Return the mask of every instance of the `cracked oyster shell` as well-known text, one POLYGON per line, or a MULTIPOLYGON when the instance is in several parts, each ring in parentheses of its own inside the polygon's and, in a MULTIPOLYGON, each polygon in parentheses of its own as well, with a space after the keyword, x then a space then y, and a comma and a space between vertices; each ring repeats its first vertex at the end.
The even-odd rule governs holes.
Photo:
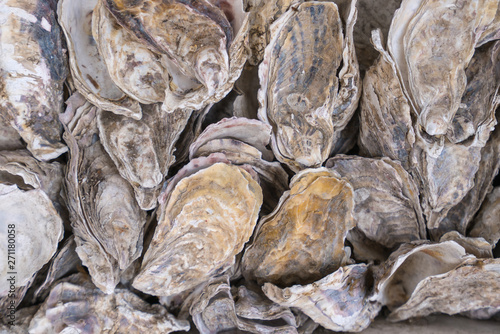
POLYGON ((356 0, 339 9, 334 2, 311 2, 303 3, 295 9, 290 9, 271 26, 271 42, 266 48, 264 59, 259 68, 259 75, 261 86, 258 95, 260 106, 258 114, 259 118, 273 127, 272 140, 272 149, 277 159, 286 164, 294 171, 309 167, 318 167, 328 158, 335 144, 338 134, 347 124, 352 117, 357 105, 360 94, 358 69, 352 36, 354 23, 356 19, 356 0), (341 19, 345 20, 344 26, 341 19))
POLYGON ((485 239, 494 247, 495 247, 500 239, 500 187, 496 187, 492 192, 487 195, 474 221, 473 226, 469 234, 472 237, 481 237, 485 239))
POLYGON ((288 286, 299 283, 303 284, 310 283, 336 270, 347 262, 349 255, 344 249, 344 242, 348 231, 354 227, 353 214, 354 205, 353 190, 350 184, 335 172, 324 168, 304 170, 294 176, 290 183, 290 190, 284 193, 278 205, 274 211, 260 220, 251 245, 246 248, 242 262, 242 271, 245 278, 249 280, 257 280, 258 283, 269 282, 282 286, 288 286))
POLYGON ((121 333, 142 333, 146 332, 161 333, 168 333, 176 331, 187 331, 190 327, 188 321, 178 320, 163 307, 159 305, 150 305, 128 290, 118 289, 112 294, 108 295, 104 294, 91 283, 87 275, 79 273, 61 281, 52 289, 48 297, 31 321, 29 327, 29 332, 33 334, 58 333, 100 333, 104 334, 121 333))
POLYGON ((92 35, 92 14, 98 0, 80 1, 62 0, 58 2, 57 12, 59 22, 65 34, 68 47, 70 68, 74 83, 77 90, 87 99, 99 108, 137 119, 141 119, 141 108, 138 102, 127 96, 113 81, 109 74, 105 63, 99 51, 96 41, 92 35))
POLYGON ((282 289, 270 283, 265 283, 263 289, 266 296, 279 305, 297 308, 323 327, 335 331, 342 331, 357 332, 367 328, 378 313, 381 307, 378 303, 369 301, 368 297, 371 287, 371 274, 369 268, 366 264, 356 264, 338 268, 339 269, 333 273, 317 281, 307 285, 296 285, 282 289))
POLYGON ((455 268, 471 255, 467 256, 464 248, 454 241, 447 241, 437 244, 429 244, 428 242, 420 241, 402 245, 398 250, 392 253, 385 263, 378 268, 375 273, 375 291, 370 300, 378 302, 388 307, 391 312, 407 302, 418 285, 425 278, 445 273, 455 268))
POLYGON ((242 250, 244 245, 249 239, 255 226, 262 201, 262 190, 246 169, 223 162, 224 156, 212 155, 206 158, 194 159, 173 178, 160 198, 160 215, 153 239, 144 257, 141 270, 132 284, 135 288, 149 294, 168 296, 187 290, 226 270, 234 263, 236 255, 242 250))
POLYGON ((174 146, 189 120, 191 113, 178 110, 171 113, 164 113, 158 104, 143 106, 143 115, 140 121, 131 118, 101 110, 97 114, 97 122, 102 143, 107 152, 115 164, 121 176, 128 181, 134 189, 136 199, 140 207, 144 210, 149 210, 157 207, 157 199, 163 181, 175 159, 173 155, 174 146))
POLYGON ((239 330, 252 333, 297 333, 295 319, 289 308, 280 306, 249 290, 242 286, 237 289, 237 295, 233 295, 228 276, 223 276, 209 282, 199 294, 190 309, 190 313, 197 328, 202 334, 207 333, 217 333, 232 330, 234 331, 239 330), (280 325, 276 324, 277 320, 281 320, 284 324, 280 325))
MULTIPOLYGON (((339 155, 328 160, 325 166, 338 173, 350 183, 354 191, 354 219, 356 223, 355 229, 359 230, 368 238, 387 248, 393 248, 403 243, 426 238, 425 223, 420 206, 418 189, 410 175, 404 170, 400 164, 387 158, 375 159, 352 156, 339 155)), ((353 243, 355 253, 358 244, 353 243)))
POLYGON ((487 310, 490 315, 500 311, 500 259, 468 259, 452 270, 442 274, 428 277, 419 282, 408 301, 403 305, 394 310, 387 318, 391 321, 400 321, 416 317, 423 317, 433 313, 443 313, 451 315, 466 312, 487 310))
POLYGON ((70 148, 70 158, 66 178, 67 196, 71 199, 68 204, 74 234, 77 245, 76 250, 84 265, 89 269, 93 282, 106 293, 112 293, 119 280, 120 270, 124 270, 136 259, 141 255, 142 249, 143 229, 146 222, 146 213, 142 211, 135 200, 133 189, 126 180, 121 177, 113 162, 106 153, 99 140, 96 121, 97 108, 86 102, 82 105, 78 105, 78 99, 74 98, 69 101, 67 110, 63 120, 66 129, 64 137, 70 148))
POLYGON ((43 1, 7 0, 0 3, 0 19, 2 30, 0 37, 1 46, 0 51, 0 103, 2 123, 6 123, 12 126, 27 144, 27 148, 38 160, 52 160, 67 151, 67 147, 61 143, 62 128, 58 121, 58 114, 63 110, 63 83, 66 79, 67 71, 66 60, 63 49, 60 29, 56 21, 54 10, 57 2, 53 0, 43 1))
POLYGON ((163 109, 170 112, 177 109, 200 109, 207 104, 220 100, 231 90, 234 83, 239 76, 247 57, 247 52, 244 47, 247 43, 248 14, 243 11, 242 0, 225 1, 221 4, 217 1, 144 1, 126 2, 111 0, 104 0, 104 4, 121 26, 133 34, 146 46, 156 53, 162 56, 161 61, 170 75, 170 81, 165 92, 163 109))

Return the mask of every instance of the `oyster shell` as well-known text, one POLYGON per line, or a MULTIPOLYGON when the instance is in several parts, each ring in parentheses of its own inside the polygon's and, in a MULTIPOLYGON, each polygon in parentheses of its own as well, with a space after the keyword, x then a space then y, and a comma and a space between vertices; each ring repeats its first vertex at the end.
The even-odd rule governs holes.
POLYGON ((11 125, 19 134, 27 144, 27 148, 39 160, 51 160, 66 152, 67 148, 61 141, 62 128, 58 121, 58 114, 63 110, 63 83, 66 79, 67 69, 60 29, 56 22, 55 11, 56 1, 52 0, 45 1, 7 0, 0 3, 0 21, 2 26, 0 57, 0 103, 2 123, 11 125))
POLYGON ((136 199, 140 207, 144 210, 149 210, 157 207, 157 198, 161 185, 170 167, 175 161, 173 154, 175 144, 189 119, 191 113, 178 110, 168 114, 161 111, 160 105, 155 104, 143 107, 143 119, 138 120, 104 111, 98 111, 97 116, 97 122, 102 143, 107 152, 117 167, 122 177, 127 180, 134 189, 136 199))
POLYGON ((263 289, 267 297, 279 305, 297 308, 307 315, 317 323, 326 328, 335 331, 342 331, 357 332, 367 328, 380 310, 381 305, 368 300, 368 295, 371 288, 371 276, 368 265, 362 264, 355 264, 339 268, 333 273, 311 284, 302 286, 298 285, 282 289, 270 283, 265 283, 263 289))
POLYGON ((106 153, 99 140, 96 121, 97 108, 87 102, 82 106, 68 105, 67 115, 63 119, 72 119, 72 123, 66 123, 64 137, 70 148, 70 159, 66 177, 66 185, 69 201, 68 205, 75 239, 77 245, 76 250, 84 265, 88 267, 93 281, 100 289, 109 294, 119 282, 120 270, 124 270, 137 258, 141 255, 142 247, 143 228, 146 222, 146 214, 140 209, 135 200, 133 189, 126 180, 121 177, 113 162, 106 153), (72 113, 77 120, 71 118, 72 113))
POLYGON ((11 126, 10 126, 3 113, 0 113, 0 151, 9 150, 23 149, 25 146, 22 141, 21 137, 17 131, 11 126))
POLYGON ((255 232, 253 242, 246 248, 242 262, 242 270, 244 277, 248 280, 257 280, 258 283, 269 282, 282 286, 288 286, 299 283, 303 284, 312 282, 336 270, 347 262, 349 255, 344 249, 344 243, 347 232, 355 226, 352 215, 354 207, 354 195, 351 185, 336 173, 325 168, 303 170, 293 177, 290 183, 290 191, 285 192, 275 210, 260 220, 255 232))
POLYGON ((261 85, 258 95, 260 106, 258 114, 259 118, 273 127, 272 148, 277 159, 286 164, 294 171, 309 167, 318 167, 327 159, 335 145, 336 133, 342 130, 350 120, 357 106, 360 94, 358 69, 352 37, 353 26, 356 19, 355 0, 346 5, 348 9, 340 12, 345 13, 343 26, 340 13, 336 4, 332 2, 307 2, 294 9, 290 9, 271 26, 271 42, 266 48, 265 57, 259 68, 259 74, 261 85))
POLYGON ((469 234, 472 237, 481 237, 485 239, 494 247, 495 247, 500 239, 500 187, 496 187, 492 192, 487 195, 483 203, 479 212, 476 217, 472 228, 469 234))
POLYGON ((169 296, 189 289, 224 271, 234 263, 235 257, 241 250, 252 234, 262 202, 262 192, 258 184, 247 171, 242 168, 221 162, 211 163, 212 156, 196 159, 186 166, 171 180, 169 185, 160 197, 160 216, 154 237, 144 257, 141 270, 133 282, 135 288, 144 292, 155 295, 169 296))
POLYGON ((242 286, 238 290, 238 296, 233 296, 229 282, 228 276, 224 276, 212 280, 205 286, 191 306, 190 311, 197 329, 202 333, 217 333, 231 330, 235 331, 239 330, 252 333, 297 333, 294 316, 287 307, 282 307, 254 293, 242 286), (286 324, 282 325, 274 325, 272 320, 281 320, 286 324))
POLYGON ((162 57, 162 63, 167 69, 170 75, 170 81, 166 91, 163 109, 170 112, 179 109, 200 109, 208 104, 222 99, 232 88, 241 71, 247 56, 244 47, 247 39, 248 21, 247 14, 243 10, 241 0, 227 1, 223 4, 207 1, 144 1, 126 2, 110 0, 105 0, 105 5, 120 25, 133 34, 146 46, 162 57))
POLYGON ((485 240, 484 238, 480 237, 475 238, 473 237, 466 237, 462 235, 456 231, 452 231, 445 234, 440 238, 440 242, 448 241, 451 240, 463 247, 468 254, 471 254, 478 258, 493 258, 492 249, 492 245, 485 240))
POLYGON ((97 4, 92 15, 92 33, 97 44, 101 56, 107 67, 109 75, 115 84, 130 97, 142 103, 147 104, 162 102, 165 97, 165 91, 168 80, 168 73, 161 63, 160 57, 151 51, 126 30, 121 27, 103 4, 103 0, 98 0, 97 4))
POLYGON ((403 305, 394 310, 389 316, 388 320, 395 321, 400 321, 415 317, 423 317, 433 313, 443 313, 451 315, 466 312, 488 309, 490 314, 500 311, 500 259, 467 259, 456 268, 445 273, 428 277, 418 283, 409 300, 403 305))
MULTIPOLYGON (((351 156, 339 155, 328 160, 326 166, 338 173, 350 183, 354 191, 354 219, 356 223, 355 229, 359 230, 368 238, 387 248, 393 248, 403 243, 426 238, 425 224, 420 206, 418 189, 410 175, 404 170, 400 164, 387 158, 375 159, 351 156)), ((357 243, 353 243, 355 252, 357 243)))
POLYGON ((79 273, 61 281, 52 289, 48 297, 30 322, 29 332, 34 334, 57 333, 101 333, 105 334, 120 333, 142 333, 146 332, 163 333, 169 333, 175 331, 186 331, 190 328, 188 321, 178 320, 167 312, 165 308, 159 305, 150 305, 128 290, 118 289, 112 294, 106 295, 94 286, 86 275, 79 273))
POLYGON ((96 5, 98 0, 90 0, 85 2, 66 0, 62 0, 58 2, 57 12, 59 22, 65 34, 68 47, 70 68, 74 83, 77 90, 87 99, 99 108, 137 119, 141 119, 141 108, 138 102, 127 96, 113 81, 109 74, 105 63, 100 53, 96 42, 92 35, 92 13, 96 5))

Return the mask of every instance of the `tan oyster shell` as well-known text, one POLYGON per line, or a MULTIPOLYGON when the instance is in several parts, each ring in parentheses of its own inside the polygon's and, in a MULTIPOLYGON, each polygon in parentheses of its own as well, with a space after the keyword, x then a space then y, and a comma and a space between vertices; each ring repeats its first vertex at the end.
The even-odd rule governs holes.
POLYGON ((165 308, 159 305, 150 305, 128 290, 120 289, 109 295, 104 294, 91 283, 87 275, 79 273, 63 280, 54 287, 46 300, 30 322, 29 332, 34 334, 39 333, 101 333, 105 334, 120 333, 142 333, 146 332, 161 333, 169 333, 175 331, 186 331, 190 328, 188 321, 178 320, 167 312, 165 308))
POLYGON ((2 24, 0 59, 0 103, 2 123, 11 125, 19 134, 27 144, 27 148, 39 160, 51 160, 66 152, 67 148, 61 141, 62 128, 58 121, 58 114, 63 110, 63 83, 66 79, 67 71, 66 59, 64 53, 61 33, 56 21, 55 11, 56 1, 5 0, 0 5, 0 20, 2 24))
POLYGON ((59 23, 64 31, 68 47, 70 68, 76 89, 91 102, 100 108, 137 119, 141 119, 141 108, 138 102, 130 98, 114 83, 107 70, 106 65, 99 52, 97 44, 92 35, 92 12, 98 0, 92 0, 83 2, 67 0, 59 1, 57 10, 59 23))
POLYGON ((339 268, 333 273, 311 284, 302 286, 298 285, 282 289, 270 283, 265 283, 263 289, 266 296, 275 302, 283 306, 294 307, 299 309, 320 325, 330 330, 356 332, 366 329, 378 313, 381 307, 378 303, 369 301, 368 296, 370 289, 371 274, 368 266, 364 264, 355 264, 339 268))
MULTIPOLYGON (((168 296, 187 290, 205 281, 217 273, 225 270, 234 263, 234 258, 241 250, 252 234, 262 202, 262 191, 257 183, 248 172, 241 168, 223 163, 215 163, 188 176, 182 177, 172 185, 172 190, 167 189, 167 197, 160 208, 161 214, 153 239, 144 257, 141 271, 132 283, 135 288, 150 294, 168 296)), ((196 166, 196 159, 190 163, 196 166)))
POLYGON ((462 263, 456 268, 448 272, 438 275, 430 276, 419 282, 412 294, 410 299, 403 305, 394 310, 389 316, 388 320, 395 321, 400 321, 415 317, 423 317, 433 313, 443 313, 451 315, 459 313, 488 309, 491 315, 500 310, 500 259, 468 259, 462 263))
MULTIPOLYGON (((127 181, 120 176, 113 162, 106 153, 98 139, 96 119, 97 108, 86 102, 83 106, 74 106, 70 104, 67 112, 69 116, 73 113, 77 119, 65 124, 66 129, 64 137, 70 148, 70 159, 66 177, 66 185, 69 201, 68 205, 74 234, 77 246, 76 250, 84 265, 88 267, 93 281, 100 289, 109 294, 119 282, 120 270, 124 270, 137 258, 141 255, 142 247, 143 228, 146 222, 146 214, 139 207, 135 199, 133 190, 127 181)), ((71 120, 71 116, 62 118, 71 120)))
MULTIPOLYGON (((426 238, 425 224, 420 206, 418 188, 409 174, 404 170, 400 164, 387 158, 375 159, 342 155, 338 155, 327 161, 326 165, 348 181, 353 188, 355 205, 354 210, 355 229, 359 230, 368 238, 389 249, 398 246, 403 243, 426 238)), ((358 243, 353 243, 355 254, 358 243)))
POLYGON ((161 65, 160 57, 151 51, 126 30, 121 27, 103 4, 103 0, 98 0, 96 7, 94 9, 92 19, 92 33, 96 41, 103 60, 106 64, 109 74, 115 84, 129 96, 142 103, 147 104, 162 102, 165 97, 165 91, 168 80, 168 73, 165 68, 161 65))
POLYGON ((456 231, 450 231, 442 236, 438 242, 442 242, 451 240, 463 247, 468 254, 471 254, 478 258, 493 258, 492 249, 492 245, 485 240, 484 238, 480 237, 475 238, 473 237, 466 237, 462 235, 456 231))
POLYGON ((305 284, 316 280, 336 270, 340 266, 345 264, 348 257, 344 249, 344 242, 348 231, 354 227, 354 223, 352 215, 354 207, 353 191, 351 185, 336 173, 325 168, 307 169, 294 176, 290 183, 290 191, 285 192, 275 210, 260 220, 251 245, 246 248, 243 258, 242 267, 244 277, 249 280, 253 279, 260 283, 269 282, 283 286, 287 286, 298 283, 305 284))
POLYGON ((345 28, 337 5, 332 2, 306 2, 282 15, 271 27, 271 42, 266 48, 265 57, 259 68, 259 75, 261 86, 258 95, 260 105, 258 117, 273 127, 272 148, 277 159, 286 164, 294 171, 309 167, 318 167, 327 159, 335 145, 336 133, 345 127, 355 111, 360 94, 358 69, 352 37, 354 23, 356 19, 355 0, 346 5, 349 9, 344 11, 345 28))

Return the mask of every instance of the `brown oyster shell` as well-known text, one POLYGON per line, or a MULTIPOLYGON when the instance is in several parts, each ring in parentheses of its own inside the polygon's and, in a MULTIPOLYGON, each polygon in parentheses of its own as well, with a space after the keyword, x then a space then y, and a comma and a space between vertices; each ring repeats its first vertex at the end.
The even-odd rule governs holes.
POLYGON ((68 333, 72 332, 85 333, 100 333, 104 334, 121 333, 143 333, 147 332, 160 333, 169 333, 175 331, 186 331, 190 328, 188 321, 178 320, 167 312, 165 308, 159 305, 150 305, 128 290, 118 289, 112 294, 106 295, 94 286, 87 275, 79 273, 61 281, 52 289, 48 297, 31 321, 29 328, 29 333, 68 333))
MULTIPOLYGON (((152 241, 144 257, 141 271, 135 279, 133 285, 137 289, 150 294, 168 296, 187 290, 205 281, 217 273, 225 270, 234 263, 235 256, 239 253, 252 234, 262 202, 262 192, 259 186, 249 173, 242 168, 224 163, 216 163, 189 175, 172 181, 172 188, 166 188, 167 197, 160 208, 161 215, 152 241)), ((190 163, 196 167, 196 159, 190 163)), ((178 173, 187 173, 182 170, 178 173)))
POLYGON ((98 1, 99 0, 91 0, 82 2, 67 0, 59 1, 57 10, 59 23, 64 31, 68 48, 70 68, 74 83, 77 90, 87 99, 99 108, 137 119, 141 119, 141 108, 138 102, 128 97, 113 81, 109 74, 105 63, 99 51, 98 46, 92 34, 92 13, 98 1))
POLYGON ((58 121, 58 114, 63 110, 63 83, 66 79, 67 71, 66 58, 64 54, 61 32, 57 23, 55 13, 56 1, 52 0, 44 1, 9 0, 1 2, 0 19, 2 23, 0 69, 0 103, 2 123, 11 125, 27 144, 27 148, 38 159, 47 161, 56 158, 67 151, 67 147, 61 142, 62 128, 58 121))
MULTIPOLYGON (((426 238, 425 224, 420 206, 418 188, 409 174, 404 170, 400 164, 387 158, 375 159, 352 156, 340 155, 328 160, 326 165, 348 181, 353 188, 355 205, 354 210, 355 229, 359 230, 368 238, 387 248, 393 248, 403 243, 426 238)), ((352 243, 356 252, 356 243, 352 243)))
POLYGON ((394 310, 387 318, 392 321, 400 321, 415 317, 423 317, 433 313, 442 313, 451 315, 461 313, 488 309, 490 314, 500 311, 500 259, 468 259, 462 263, 456 268, 443 274, 428 277, 418 283, 409 300, 403 305, 394 310))
POLYGON ((462 235, 456 231, 450 231, 442 236, 438 242, 442 242, 451 240, 463 247, 468 254, 471 254, 478 258, 493 258, 492 249, 492 245, 485 240, 484 238, 480 237, 466 237, 462 235))
POLYGON ((472 237, 481 237, 485 239, 494 247, 495 247, 500 239, 500 187, 496 187, 486 197, 481 207, 481 208, 474 221, 473 226, 469 234, 472 237))
POLYGON ((294 171, 309 167, 318 167, 327 159, 335 145, 336 133, 345 127, 356 109, 360 93, 359 86, 359 75, 352 37, 353 26, 356 19, 356 1, 352 1, 341 11, 334 2, 308 2, 287 11, 271 27, 271 42, 266 48, 265 57, 259 68, 259 75, 261 86, 258 95, 260 105, 258 117, 273 127, 272 148, 277 159, 286 164, 294 171), (346 22, 343 27, 340 14, 346 22))
POLYGON ((87 102, 82 106, 74 106, 70 103, 66 117, 73 121, 65 124, 66 129, 64 137, 70 148, 70 159, 66 177, 66 185, 69 201, 68 205, 74 234, 77 246, 76 250, 84 265, 88 267, 93 281, 100 289, 109 294, 119 282, 120 270, 124 270, 137 258, 141 255, 143 230, 146 220, 146 214, 140 209, 135 200, 133 189, 126 180, 121 177, 113 162, 106 153, 99 140, 96 121, 97 108, 87 102), (70 116, 73 112, 77 120, 72 120, 70 116))
POLYGON ((353 191, 351 185, 336 173, 325 168, 304 170, 293 177, 290 183, 290 191, 285 192, 275 210, 260 220, 251 245, 246 248, 243 258, 242 267, 244 277, 248 280, 257 280, 258 283, 269 282, 282 286, 288 286, 299 283, 304 284, 314 281, 334 271, 346 263, 348 256, 344 249, 344 242, 348 231, 354 227, 352 214, 354 207, 353 191))
POLYGON ((317 323, 329 330, 340 331, 358 332, 368 327, 381 308, 380 304, 368 300, 368 295, 371 288, 371 274, 369 268, 366 264, 356 264, 338 268, 339 269, 333 273, 311 284, 302 286, 298 285, 282 289, 270 283, 264 283, 263 291, 269 299, 283 306, 294 307, 299 309, 317 323))

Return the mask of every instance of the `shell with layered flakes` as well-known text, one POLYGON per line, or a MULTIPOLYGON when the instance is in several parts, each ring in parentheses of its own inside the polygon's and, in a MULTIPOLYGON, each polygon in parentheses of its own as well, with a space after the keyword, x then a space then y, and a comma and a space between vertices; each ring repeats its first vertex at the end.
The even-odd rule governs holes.
MULTIPOLYGON (((135 288, 149 294, 167 296, 179 293, 206 281, 210 277, 226 270, 234 263, 236 254, 242 251, 244 245, 249 239, 255 226, 262 201, 262 192, 259 185, 245 169, 225 163, 219 162, 204 168, 198 166, 195 159, 186 168, 195 168, 194 173, 189 171, 179 171, 186 176, 177 178, 166 190, 168 194, 160 200, 160 218, 152 241, 144 257, 141 270, 132 284, 135 288)), ((202 158, 207 162, 210 158, 202 158)))
MULTIPOLYGON (((15 129, 19 135, 14 134, 12 145, 19 149, 19 136, 27 143, 27 148, 38 159, 46 161, 56 158, 67 151, 67 147, 61 142, 62 127, 58 121, 58 115, 63 109, 63 85, 68 71, 63 46, 62 34, 56 20, 55 9, 56 1, 52 0, 48 1, 6 0, 0 4, 0 19, 2 30, 0 37, 1 46, 0 53, 0 107, 2 111, 2 129, 6 125, 15 129)), ((7 134, 12 132, 10 128, 7 134)))
POLYGON ((251 245, 246 248, 243 258, 242 269, 244 277, 249 280, 255 280, 259 283, 270 282, 282 286, 287 286, 298 283, 303 284, 310 283, 334 271, 346 263, 348 256, 344 249, 344 242, 348 231, 354 227, 353 213, 354 205, 353 190, 350 184, 336 173, 325 168, 305 170, 297 174, 290 183, 290 190, 283 194, 278 205, 274 211, 260 220, 251 245))
POLYGON ((260 106, 258 114, 259 118, 273 127, 272 148, 277 159, 286 164, 294 171, 309 167, 318 167, 328 158, 335 144, 334 140, 339 138, 335 134, 343 129, 351 118, 357 106, 360 94, 358 69, 352 36, 354 23, 356 19, 356 1, 352 1, 339 8, 334 2, 308 2, 288 10, 271 27, 271 40, 266 49, 264 59, 259 68, 259 75, 261 86, 258 95, 260 106))

